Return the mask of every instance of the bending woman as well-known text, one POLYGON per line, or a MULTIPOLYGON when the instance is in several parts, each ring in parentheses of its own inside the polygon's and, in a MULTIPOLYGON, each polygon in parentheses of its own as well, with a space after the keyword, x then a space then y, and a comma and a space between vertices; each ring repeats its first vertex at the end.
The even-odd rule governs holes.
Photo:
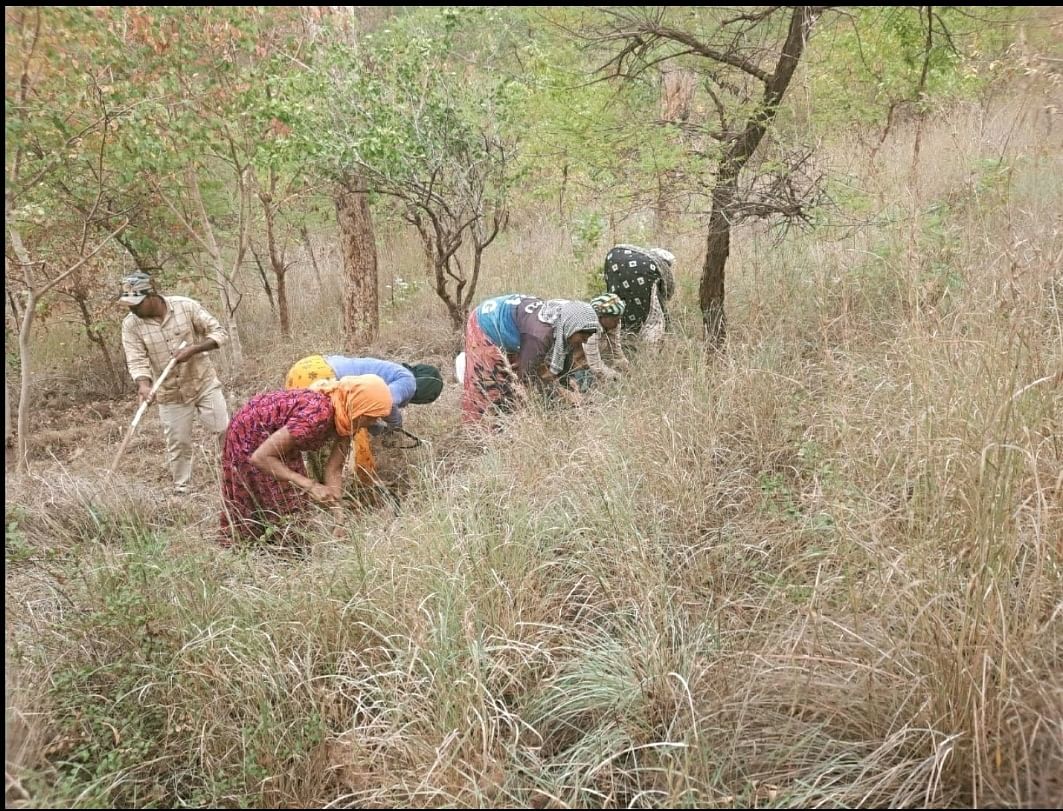
MULTIPOLYGON (((393 403, 391 412, 383 420, 355 433, 355 470, 362 483, 372 483, 376 477, 376 465, 370 437, 401 429, 403 422, 403 408, 409 404, 425 404, 433 402, 439 397, 443 387, 443 380, 439 368, 426 364, 401 364, 370 357, 360 357, 311 355, 295 363, 286 375, 285 389, 307 388, 316 381, 368 374, 374 374, 383 379, 391 392, 393 403)), ((314 475, 320 477, 320 464, 315 456, 310 460, 314 475)))
POLYGON ((464 423, 475 423, 488 413, 509 411, 515 406, 525 385, 534 383, 572 401, 578 401, 578 395, 557 383, 557 379, 571 363, 573 354, 592 335, 600 330, 598 316, 587 302, 541 299, 520 294, 512 294, 485 300, 470 314, 466 327, 465 343, 466 365, 463 384, 462 417, 464 423))
POLYGON ((617 378, 630 367, 621 347, 621 337, 620 322, 625 309, 624 301, 615 294, 605 293, 594 298, 589 302, 598 315, 601 332, 591 337, 584 345, 584 352, 590 371, 597 377, 604 379, 617 378))
POLYGON ((222 545, 230 545, 233 540, 252 540, 261 536, 269 526, 308 508, 311 503, 337 504, 341 494, 341 476, 353 433, 390 413, 393 403, 387 385, 375 374, 315 382, 309 389, 269 392, 252 397, 234 416, 227 431, 222 458, 223 474, 222 486, 223 508, 221 517, 222 545), (301 452, 320 449, 329 442, 333 443, 324 471, 324 484, 307 477, 301 452))

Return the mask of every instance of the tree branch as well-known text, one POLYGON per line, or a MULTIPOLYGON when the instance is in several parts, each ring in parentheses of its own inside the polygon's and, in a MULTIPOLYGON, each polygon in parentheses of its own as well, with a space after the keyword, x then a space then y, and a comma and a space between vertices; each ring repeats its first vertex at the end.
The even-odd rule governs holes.
MULTIPOLYGON (((58 284, 75 272, 124 230, 130 221, 126 220, 117 229, 113 231, 103 240, 87 255, 83 257, 72 266, 44 285, 39 290, 35 291, 35 297, 41 298, 58 284)), ((12 235, 13 243, 17 233, 14 229, 9 229, 12 235)))

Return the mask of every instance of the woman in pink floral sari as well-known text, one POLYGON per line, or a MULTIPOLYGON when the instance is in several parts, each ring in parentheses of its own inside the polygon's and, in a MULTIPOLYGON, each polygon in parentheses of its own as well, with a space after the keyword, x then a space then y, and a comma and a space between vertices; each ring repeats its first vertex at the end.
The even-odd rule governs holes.
POLYGON ((236 540, 251 540, 261 537, 268 527, 308 508, 311 503, 337 504, 341 493, 341 476, 353 432, 390 413, 393 400, 385 382, 375 375, 362 375, 315 383, 311 388, 270 392, 253 397, 234 415, 226 435, 222 459, 223 475, 222 487, 221 544, 227 546, 236 540), (331 440, 334 444, 325 466, 324 483, 308 478, 301 452, 318 450, 331 440))

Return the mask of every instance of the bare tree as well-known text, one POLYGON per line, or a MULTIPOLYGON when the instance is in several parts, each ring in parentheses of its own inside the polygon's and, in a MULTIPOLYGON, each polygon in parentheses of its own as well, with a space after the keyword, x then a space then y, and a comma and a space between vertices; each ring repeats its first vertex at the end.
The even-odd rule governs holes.
POLYGON ((708 340, 717 347, 725 341, 725 271, 733 226, 746 217, 780 216, 787 218, 802 217, 811 195, 794 182, 752 183, 743 189, 739 179, 773 122, 803 54, 814 23, 826 7, 810 6, 786 7, 770 6, 739 11, 714 10, 703 12, 708 24, 697 32, 673 23, 670 8, 638 9, 602 8, 605 24, 584 34, 594 43, 617 50, 600 69, 607 77, 634 78, 652 66, 683 58, 699 72, 716 121, 702 129, 714 144, 709 156, 714 158, 715 172, 712 182, 705 257, 699 291, 699 303, 708 340))
POLYGON ((39 302, 68 277, 75 273, 127 226, 125 222, 87 253, 67 268, 59 270, 50 267, 46 261, 33 261, 9 212, 8 217, 8 233, 20 266, 25 286, 25 305, 18 338, 19 354, 21 365, 21 386, 18 416, 18 465, 23 471, 28 465, 28 446, 30 406, 32 383, 32 356, 30 339, 37 306, 39 302))
POLYGON ((462 81, 454 67, 464 55, 454 53, 451 38, 413 31, 387 33, 346 50, 344 62, 323 64, 317 72, 308 74, 314 94, 327 94, 330 103, 320 111, 321 123, 335 136, 323 143, 319 137, 307 139, 319 162, 336 178, 342 190, 336 211, 352 215, 357 209, 354 202, 362 190, 397 202, 398 214, 418 230, 429 274, 455 328, 461 328, 474 297, 485 252, 507 221, 506 193, 511 167, 510 150, 484 111, 495 102, 474 83, 462 81))
POLYGON ((475 295, 485 249, 494 241, 508 220, 508 210, 501 194, 509 157, 501 141, 482 131, 472 139, 460 137, 458 133, 444 127, 438 131, 439 139, 432 150, 408 172, 396 177, 366 167, 366 175, 373 190, 402 201, 402 217, 416 228, 421 240, 428 271, 433 279, 436 293, 445 305, 454 328, 462 329, 475 295), (463 257, 463 246, 469 247, 463 257))
MULTIPOLYGON (((38 194, 46 199, 54 194, 53 179, 64 169, 97 146, 101 165, 108 146, 107 130, 110 119, 108 112, 93 117, 73 132, 62 126, 58 131, 32 129, 36 121, 31 115, 33 105, 63 104, 71 100, 57 94, 54 98, 38 96, 34 83, 40 74, 33 69, 42 34, 41 9, 20 8, 5 16, 14 70, 6 77, 5 98, 18 134, 8 155, 5 177, 5 215, 7 238, 13 257, 5 249, 5 280, 20 285, 23 297, 18 335, 21 380, 17 425, 19 470, 28 468, 33 369, 31 337, 38 306, 65 281, 73 276, 128 226, 127 217, 118 224, 104 203, 107 190, 102 170, 96 177, 87 206, 56 205, 54 215, 38 203, 38 194), (35 258, 23 235, 24 225, 33 230, 47 250, 35 258), (58 221, 66 228, 76 223, 71 239, 55 241, 58 221), (103 223, 109 223, 109 232, 92 247, 90 237, 101 229, 103 223)), ((50 111, 58 120, 69 114, 71 110, 54 108, 50 111)))

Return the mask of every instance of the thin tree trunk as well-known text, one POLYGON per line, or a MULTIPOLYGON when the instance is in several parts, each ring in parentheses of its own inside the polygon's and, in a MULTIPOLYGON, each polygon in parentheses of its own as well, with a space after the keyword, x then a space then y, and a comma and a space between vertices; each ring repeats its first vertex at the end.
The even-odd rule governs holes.
POLYGON ((10 403, 10 391, 8 382, 7 367, 5 362, 5 406, 4 410, 5 416, 5 456, 6 454, 6 449, 11 446, 12 438, 11 408, 10 403))
POLYGON ((335 200, 340 243, 343 259, 345 283, 343 320, 345 350, 352 353, 375 339, 379 325, 377 275, 377 254, 370 210, 367 195, 355 177, 352 182, 337 189, 335 200))
POLYGON ((21 316, 19 312, 18 305, 11 289, 6 289, 7 297, 11 312, 12 326, 11 330, 13 333, 17 333, 19 324, 21 320, 21 316))
POLYGON ((315 255, 307 228, 304 224, 300 229, 300 233, 307 253, 311 262, 317 287, 319 293, 323 292, 323 284, 318 263, 315 255))
POLYGON ((31 269, 33 263, 16 228, 8 227, 13 249, 18 260, 22 266, 23 277, 27 290, 26 299, 18 334, 18 340, 20 367, 20 389, 17 422, 17 466, 20 471, 25 471, 28 467, 29 452, 28 445, 32 371, 32 359, 30 338, 37 300, 33 284, 31 269))
POLYGON ((272 288, 271 287, 262 262, 253 242, 249 244, 251 252, 256 264, 262 284, 267 296, 272 313, 276 314, 277 310, 272 288))
POLYGON ((274 267, 274 272, 276 276, 276 281, 279 312, 279 319, 282 336, 289 338, 291 334, 290 323, 290 317, 286 289, 286 269, 282 266, 278 268, 274 267))
POLYGON ((725 268, 729 253, 734 199, 739 175, 758 146, 776 114, 803 52, 811 25, 823 8, 799 6, 793 8, 787 39, 783 46, 774 73, 766 79, 763 99, 747 120, 744 129, 722 158, 713 193, 707 240, 707 249, 699 291, 699 302, 708 341, 717 348, 721 348, 726 336, 725 301, 725 268))
POLYGON ((20 362, 21 381, 17 423, 18 445, 18 470, 25 471, 28 467, 29 452, 28 447, 32 368, 30 337, 35 310, 36 298, 31 287, 28 294, 18 339, 20 362))
MULTIPOLYGON (((462 303, 462 290, 465 285, 464 279, 456 284, 455 295, 451 297, 446 289, 445 263, 440 263, 435 274, 437 282, 437 293, 447 308, 453 327, 459 330, 463 327, 468 316, 462 303)), ((458 275, 452 273, 448 275, 458 275)))
MULTIPOLYGON (((12 411, 10 403, 10 388, 8 376, 8 365, 5 359, 5 459, 7 450, 11 447, 13 438, 12 419, 11 417, 12 411)), ((8 290, 8 297, 12 307, 11 317, 13 326, 9 330, 5 325, 5 343, 9 335, 13 336, 18 334, 18 327, 19 323, 18 314, 13 297, 10 290, 8 290)))
POLYGON ((270 195, 260 194, 264 209, 267 239, 267 247, 271 265, 276 281, 279 321, 282 336, 286 338, 290 337, 290 323, 288 303, 286 294, 285 275, 287 269, 277 247, 275 235, 275 222, 276 210, 272 203, 272 197, 275 184, 275 177, 271 169, 270 195))
POLYGON ((106 340, 95 328, 84 295, 76 294, 74 298, 79 308, 82 318, 86 336, 90 341, 97 345, 105 362, 112 389, 116 392, 120 390, 120 378, 116 372, 106 340))

